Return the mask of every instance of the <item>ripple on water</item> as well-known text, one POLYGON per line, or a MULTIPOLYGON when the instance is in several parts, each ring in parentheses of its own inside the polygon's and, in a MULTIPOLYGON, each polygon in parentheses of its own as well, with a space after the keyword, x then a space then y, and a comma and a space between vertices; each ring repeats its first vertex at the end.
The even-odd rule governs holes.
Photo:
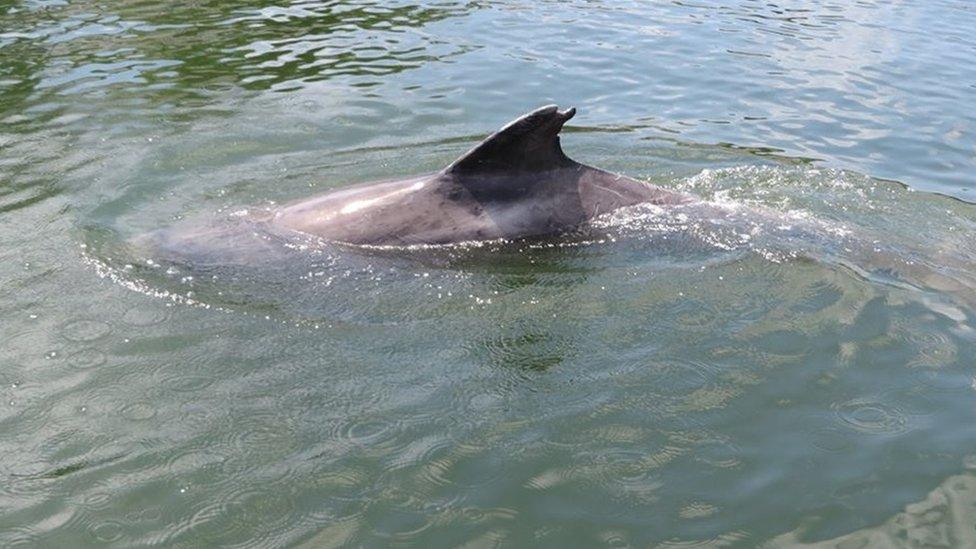
POLYGON ((938 368, 949 364, 957 358, 957 347, 956 343, 947 332, 939 331, 931 331, 919 332, 908 327, 902 335, 913 348, 916 355, 909 364, 911 367, 926 368, 938 368))
POLYGON ((417 477, 430 488, 450 486, 468 492, 503 481, 506 477, 502 462, 511 459, 512 452, 507 453, 497 446, 491 449, 488 445, 482 446, 471 443, 460 446, 453 446, 447 455, 434 458, 424 464, 417 477))
POLYGON ((654 381, 650 385, 660 392, 668 394, 688 394, 705 387, 714 376, 717 371, 715 367, 703 362, 691 361, 680 359, 670 359, 665 361, 655 362, 649 365, 649 372, 654 381))
POLYGON ((108 508, 112 501, 112 495, 107 491, 96 491, 86 495, 83 499, 83 506, 92 510, 103 510, 108 508))
POLYGON ((461 509, 460 514, 463 519, 470 523, 478 523, 499 520, 514 520, 518 515, 518 510, 507 508, 485 508, 469 506, 461 509))
POLYGON ((452 444, 452 439, 441 435, 432 435, 414 440, 398 450, 395 455, 384 464, 384 473, 407 468, 420 467, 448 454, 452 444))
POLYGON ((510 334, 495 336, 482 341, 481 346, 486 357, 490 363, 502 367, 512 368, 514 372, 519 373, 534 371, 546 371, 562 363, 567 357, 567 349, 572 349, 573 345, 562 338, 540 331, 534 331, 529 329, 510 334))
POLYGON ((107 521, 92 525, 89 529, 92 536, 98 541, 106 543, 118 542, 124 537, 125 533, 123 524, 117 521, 107 521))
POLYGON ((231 526, 224 524, 225 502, 217 501, 208 504, 194 513, 188 520, 163 532, 158 545, 172 545, 178 540, 198 536, 208 540, 221 537, 230 532, 231 526))
POLYGON ((89 342, 97 340, 109 334, 111 330, 111 325, 103 321, 91 319, 82 319, 68 322, 61 326, 60 332, 63 338, 71 342, 89 342))
POLYGON ((693 446, 692 455, 695 460, 718 469, 733 469, 742 466, 742 449, 730 440, 723 437, 717 437, 706 435, 702 437, 694 437, 692 441, 693 446))
POLYGON ((907 415, 912 416, 929 416, 936 412, 938 404, 937 400, 925 386, 917 385, 915 386, 899 389, 892 389, 881 394, 882 400, 892 402, 907 415))
POLYGON ((290 453, 297 444, 293 427, 286 419, 268 414, 263 415, 251 415, 246 418, 247 423, 235 431, 231 444, 242 454, 260 456, 281 456, 290 453))
POLYGON ((32 529, 28 527, 15 527, 7 530, 0 532, 0 545, 9 548, 31 548, 41 546, 40 535, 32 529))
POLYGON ((166 536, 177 530, 170 521, 162 522, 164 511, 162 507, 156 506, 151 506, 141 509, 136 509, 126 513, 124 517, 126 529, 130 534, 128 545, 133 546, 158 545, 154 542, 161 536, 166 536))
POLYGON ((883 435, 888 435, 901 433, 909 429, 909 421, 905 414, 891 405, 881 401, 869 398, 860 398, 841 403, 834 403, 832 407, 839 420, 845 425, 857 431, 870 434, 883 435))
POLYGON ((221 466, 225 458, 221 455, 207 450, 180 448, 166 458, 165 471, 171 476, 180 479, 193 478, 193 485, 199 485, 203 483, 210 484, 219 482, 221 466))
POLYGON ((612 548, 623 548, 632 547, 626 532, 618 530, 608 530, 598 533, 598 539, 606 546, 612 548))
POLYGON ((612 448, 602 451, 576 454, 570 463, 544 469, 525 481, 523 487, 544 492, 564 485, 576 489, 596 490, 613 499, 640 504, 646 504, 657 500, 659 490, 663 485, 660 475, 660 467, 671 459, 661 459, 663 453, 668 453, 666 448, 650 454, 642 450, 630 450, 612 448))
POLYGON ((156 416, 157 412, 156 408, 144 402, 135 402, 123 406, 119 413, 124 417, 132 421, 145 421, 151 419, 156 416))
POLYGON ((281 545, 288 536, 292 522, 297 520, 294 494, 285 486, 275 483, 258 488, 240 483, 215 496, 214 501, 196 512, 185 523, 167 531, 163 540, 159 540, 162 545, 170 545, 181 539, 189 544, 204 542, 208 545, 217 545, 227 547, 264 547, 281 545))
POLYGON ((712 549, 720 547, 726 547, 740 544, 751 537, 747 532, 739 531, 733 531, 718 535, 714 538, 709 539, 691 540, 668 540, 655 545, 653 549, 712 549))
POLYGON ((392 444, 400 434, 402 426, 399 422, 391 418, 379 417, 355 417, 337 423, 331 433, 330 439, 346 449, 359 448, 385 448, 392 444))
POLYGON ((344 438, 356 444, 367 445, 383 439, 393 431, 392 423, 382 419, 372 419, 353 422, 348 423, 343 431, 344 438))
POLYGON ((434 524, 432 517, 420 510, 392 507, 388 507, 379 512, 373 522, 371 533, 377 537, 396 543, 406 543, 418 537, 434 524))
MULTIPOLYGON (((370 482, 376 478, 374 472, 363 467, 347 465, 333 461, 319 463, 313 472, 305 477, 305 485, 310 488, 328 496, 328 501, 340 501, 353 502, 360 506, 365 500, 358 497, 366 491, 370 482)), ((324 518, 335 517, 334 511, 328 510, 319 510, 318 514, 324 518)))
POLYGON ((230 454, 224 457, 220 465, 222 484, 233 484, 260 477, 265 481, 286 478, 295 473, 287 458, 297 450, 297 442, 294 433, 288 425, 278 426, 264 424, 247 426, 234 432, 228 445, 232 450, 230 454))
POLYGON ((722 316, 721 312, 711 303, 695 299, 684 299, 676 302, 669 309, 672 326, 681 331, 695 334, 711 331, 722 316))
POLYGON ((320 547, 356 547, 364 545, 361 539, 364 527, 363 520, 361 513, 340 518, 332 518, 312 527, 316 532, 305 542, 299 546, 308 549, 320 547))
POLYGON ((72 368, 81 369, 85 369, 96 368, 103 365, 107 362, 107 356, 102 352, 96 349, 90 348, 86 348, 75 352, 67 356, 66 361, 72 368))
POLYGON ((647 503, 658 499, 657 492, 664 484, 659 475, 661 452, 657 452, 649 458, 643 451, 612 450, 601 454, 596 461, 597 465, 596 474, 591 480, 598 480, 597 485, 608 486, 617 486, 613 491, 629 500, 634 500, 647 503))
POLYGON ((161 375, 162 378, 160 382, 162 386, 179 393, 191 393, 203 391, 216 382, 217 377, 198 374, 183 374, 173 369, 165 369, 161 375))
POLYGON ((217 408, 208 402, 204 401, 191 401, 183 403, 179 406, 178 415, 178 421, 186 425, 187 428, 196 432, 200 432, 206 430, 213 430, 216 432, 222 432, 219 427, 230 425, 231 421, 228 411, 217 408))
POLYGON ((419 482, 428 490, 432 490, 452 485, 451 474, 451 470, 455 465, 458 459, 454 456, 446 456, 432 459, 422 465, 417 477, 419 482))

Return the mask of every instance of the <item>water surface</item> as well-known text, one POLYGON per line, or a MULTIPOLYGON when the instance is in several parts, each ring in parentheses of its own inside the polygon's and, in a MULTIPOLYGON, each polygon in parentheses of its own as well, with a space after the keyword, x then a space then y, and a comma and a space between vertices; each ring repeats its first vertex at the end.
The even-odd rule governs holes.
POLYGON ((976 353, 974 309, 976 130, 976 9, 968 2, 657 2, 250 2, 11 2, 0 11, 0 545, 93 546, 573 546, 777 546, 920 540, 965 546, 971 539, 976 353), (573 158, 702 197, 707 205, 675 212, 637 208, 603 220, 588 237, 399 252, 296 245, 274 248, 287 260, 185 267, 145 261, 125 246, 126 238, 196 215, 224 217, 362 181, 434 171, 511 118, 547 102, 580 108, 562 141, 573 158))

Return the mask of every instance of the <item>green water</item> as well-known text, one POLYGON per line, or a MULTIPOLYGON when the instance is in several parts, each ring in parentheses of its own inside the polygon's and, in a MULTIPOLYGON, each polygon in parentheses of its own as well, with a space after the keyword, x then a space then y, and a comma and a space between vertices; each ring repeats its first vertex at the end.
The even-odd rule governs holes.
POLYGON ((954 547, 974 543, 976 320, 976 185, 976 10, 970 1, 860 2, 538 2, 113 2, 5 2, 0 11, 0 546, 368 547, 773 546, 925 541, 954 547), (124 245, 127 238, 196 215, 228 216, 358 182, 434 171, 512 117, 548 102, 580 108, 562 140, 574 159, 701 196, 706 203, 672 211, 641 207, 600 221, 596 237, 422 251, 381 252, 287 245, 250 266, 216 262, 193 270, 144 261, 124 245))

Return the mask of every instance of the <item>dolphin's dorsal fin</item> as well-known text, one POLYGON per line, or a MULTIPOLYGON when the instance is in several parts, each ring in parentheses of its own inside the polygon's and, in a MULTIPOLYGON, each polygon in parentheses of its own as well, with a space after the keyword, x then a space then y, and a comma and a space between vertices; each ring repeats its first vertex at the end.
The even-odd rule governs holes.
POLYGON ((501 172, 532 172, 545 171, 573 165, 573 161, 566 156, 561 149, 558 135, 564 124, 576 114, 575 107, 560 112, 556 105, 549 105, 526 114, 508 124, 487 138, 446 168, 445 172, 459 175, 470 174, 485 174, 501 172))

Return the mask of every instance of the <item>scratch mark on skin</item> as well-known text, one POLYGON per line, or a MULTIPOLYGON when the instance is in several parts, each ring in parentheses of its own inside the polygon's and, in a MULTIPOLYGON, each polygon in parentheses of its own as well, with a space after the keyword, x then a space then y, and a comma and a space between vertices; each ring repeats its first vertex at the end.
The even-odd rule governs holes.
POLYGON ((351 214, 370 207, 376 204, 384 201, 388 199, 399 195, 417 191, 423 188, 425 183, 421 181, 406 188, 391 192, 374 198, 363 200, 352 201, 339 210, 339 214, 351 214))
MULTIPOLYGON (((595 183, 592 183, 593 187, 595 187, 607 192, 611 193, 621 198, 622 199, 626 200, 625 196, 613 190, 607 188, 595 183)), ((619 175, 618 178, 619 180, 619 175)))

